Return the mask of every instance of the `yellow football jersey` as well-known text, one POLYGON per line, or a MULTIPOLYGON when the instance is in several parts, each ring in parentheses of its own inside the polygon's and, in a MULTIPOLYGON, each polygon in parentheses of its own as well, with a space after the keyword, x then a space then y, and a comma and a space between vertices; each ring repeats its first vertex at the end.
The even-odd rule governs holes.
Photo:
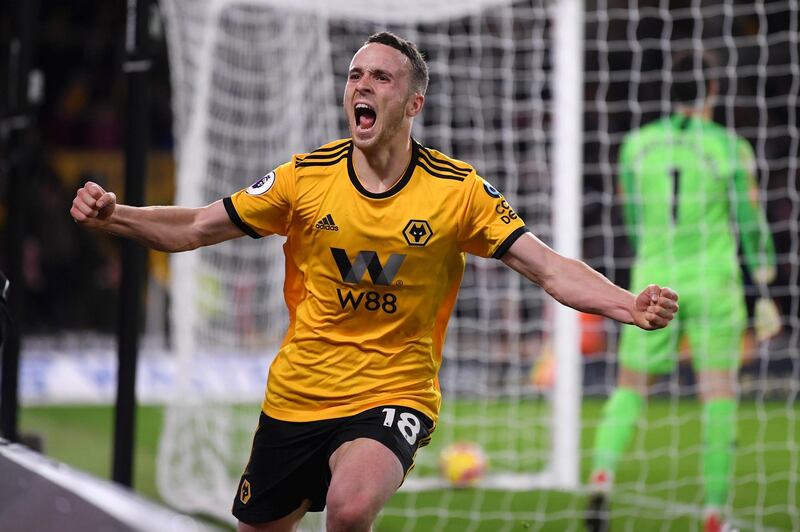
POLYGON ((270 368, 263 409, 268 416, 287 421, 309 421, 348 416, 385 403, 413 407, 436 421, 441 398, 437 375, 448 321, 454 306, 465 265, 465 252, 498 259, 525 230, 524 224, 499 192, 479 176, 471 166, 413 142, 412 159, 405 173, 391 189, 381 193, 369 193, 360 183, 351 160, 352 143, 349 139, 332 142, 310 153, 297 155, 247 188, 223 200, 230 219, 247 234, 256 238, 276 233, 287 237, 284 247, 286 270, 284 294, 290 317, 288 332, 270 368))

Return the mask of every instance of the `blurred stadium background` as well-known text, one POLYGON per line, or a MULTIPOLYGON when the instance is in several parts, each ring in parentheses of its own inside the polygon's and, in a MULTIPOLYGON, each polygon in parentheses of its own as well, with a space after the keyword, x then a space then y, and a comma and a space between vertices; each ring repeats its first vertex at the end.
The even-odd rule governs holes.
MULTIPOLYGON (((74 190, 89 178, 125 197, 125 144, 130 88, 124 65, 147 60, 147 131, 146 204, 202 204, 242 188, 296 151, 308 150, 344 133, 337 113, 343 73, 351 55, 370 32, 386 27, 417 41, 432 65, 431 92, 415 135, 424 143, 471 162, 507 196, 541 238, 553 242, 553 130, 555 121, 554 30, 563 1, 472 0, 415 12, 425 2, 343 2, 335 8, 311 1, 192 2, 165 0, 146 9, 147 46, 135 58, 126 53, 126 22, 132 2, 36 1, 29 47, 19 55, 22 3, 7 3, 0 9, 0 73, 0 175, 1 269, 11 276, 12 320, 19 337, 18 436, 53 458, 107 480, 114 469, 113 440, 123 257, 116 239, 79 229, 67 215, 74 190), (23 106, 16 74, 23 53, 30 53, 32 102, 23 106)), ((624 132, 665 112, 664 61, 676 49, 706 47, 720 53, 722 90, 715 117, 751 141, 757 154, 759 184, 778 252, 778 278, 769 289, 785 317, 782 334, 765 344, 748 343, 741 373, 740 437, 731 504, 735 524, 743 530, 800 530, 800 294, 798 93, 800 89, 799 6, 796 0, 753 2, 733 0, 585 1, 582 43, 575 35, 583 65, 580 254, 591 265, 625 287, 632 258, 614 193, 616 154, 624 132)), ((141 304, 132 487, 155 502, 200 514, 226 528, 231 486, 246 458, 268 363, 281 330, 279 242, 238 242, 173 262, 161 253, 148 252, 140 297, 129 301, 129 310, 141 304)), ((493 470, 519 473, 546 470, 553 459, 552 366, 553 310, 537 288, 526 287, 488 262, 470 261, 448 340, 442 381, 446 396, 441 425, 412 476, 436 478, 436 450, 452 440, 477 440, 488 450, 493 470)), ((620 472, 613 530, 697 530, 702 499, 699 469, 699 410, 690 369, 684 364, 657 389, 629 459, 620 472)), ((378 521, 376 530, 580 530, 584 496, 579 485, 524 488, 510 486, 455 490, 439 487, 399 492, 378 521)), ((588 451, 602 401, 614 384, 617 325, 581 317, 577 431, 579 482, 586 477, 588 451)), ((747 279, 748 304, 760 294, 747 279)))

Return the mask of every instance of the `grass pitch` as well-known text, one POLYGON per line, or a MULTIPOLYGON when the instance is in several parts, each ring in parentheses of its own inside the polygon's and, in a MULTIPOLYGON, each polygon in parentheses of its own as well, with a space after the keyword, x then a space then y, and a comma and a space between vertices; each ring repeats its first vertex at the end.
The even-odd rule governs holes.
MULTIPOLYGON (((614 515, 612 530, 699 531, 698 511, 702 506, 702 484, 699 475, 701 442, 700 409, 697 401, 686 399, 679 402, 651 400, 644 419, 644 427, 620 468, 612 507, 614 515)), ((744 401, 740 404, 738 449, 733 486, 734 523, 742 530, 800 530, 800 406, 793 403, 744 401)), ((581 494, 544 490, 523 492, 475 489, 396 493, 375 528, 378 532, 411 531, 550 531, 583 530, 581 516, 586 496, 581 494)), ((19 416, 22 433, 36 433, 44 437, 46 455, 103 478, 110 478, 113 417, 112 407, 75 406, 25 407, 19 416)), ((162 408, 147 406, 138 408, 134 488, 143 495, 159 501, 155 485, 155 461, 162 418, 162 408)), ((509 405, 501 402, 490 404, 451 399, 445 405, 451 415, 479 411, 483 420, 503 420, 511 409, 515 417, 532 419, 543 414, 542 404, 534 401, 509 405)), ((532 448, 531 460, 536 461, 547 440, 547 431, 532 436, 530 430, 492 428, 484 447, 511 443, 524 456, 527 446, 532 448)), ((603 401, 585 399, 582 410, 584 425, 581 441, 583 479, 588 473, 588 455, 603 401)), ((446 439, 475 440, 474 427, 446 427, 445 415, 430 447, 424 450, 429 459, 436 456, 446 439)), ((425 474, 435 460, 421 460, 414 474, 425 474)))

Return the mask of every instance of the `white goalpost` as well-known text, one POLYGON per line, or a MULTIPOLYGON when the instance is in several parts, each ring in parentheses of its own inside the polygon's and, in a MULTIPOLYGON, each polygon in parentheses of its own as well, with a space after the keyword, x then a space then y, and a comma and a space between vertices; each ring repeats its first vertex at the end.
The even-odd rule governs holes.
MULTIPOLYGON (((776 241, 779 277, 770 289, 784 313, 783 335, 750 350, 741 374, 740 437, 730 502, 735 524, 747 530, 800 529, 798 386, 800 371, 800 270, 797 109, 800 80, 797 0, 758 2, 703 0, 630 2, 626 0, 348 0, 159 0, 167 29, 177 146, 177 205, 204 205, 239 190, 298 153, 311 151, 328 141, 348 136, 340 101, 350 58, 370 34, 386 29, 414 41, 426 56, 432 76, 423 113, 415 120, 413 136, 423 144, 468 162, 505 195, 536 236, 566 255, 583 259, 621 286, 627 286, 631 257, 616 195, 617 153, 625 133, 669 111, 666 58, 681 48, 713 49, 723 58, 717 74, 724 82, 716 120, 750 140, 756 154, 760 191, 776 241)), ((431 445, 418 452, 415 469, 378 519, 377 530, 583 530, 584 483, 602 401, 614 384, 618 326, 605 320, 597 329, 498 262, 470 257, 449 328, 440 376, 444 407, 431 445), (475 490, 451 490, 438 474, 438 451, 446 444, 467 440, 480 444, 488 456, 490 473, 475 490)), ((171 257, 171 346, 182 378, 179 399, 167 405, 158 458, 158 486, 165 500, 178 508, 227 518, 237 482, 248 457, 262 393, 270 363, 286 330, 281 237, 245 238, 171 257), (235 361, 246 361, 253 379, 213 391, 203 388, 197 372, 221 373, 235 361)), ((639 435, 626 457, 614 497, 615 530, 684 530, 696 526, 702 498, 695 388, 683 369, 659 385, 639 425, 639 435)))
MULTIPOLYGON (((583 0, 564 0, 555 4, 553 49, 554 61, 553 86, 558 88, 554 93, 553 111, 555 119, 553 125, 553 246, 556 251, 573 258, 581 258, 582 184, 583 40, 583 0)), ((556 306, 553 327, 553 349, 556 356, 556 376, 553 393, 553 452, 551 461, 554 486, 575 489, 579 482, 579 451, 582 368, 580 357, 580 336, 574 332, 580 330, 577 314, 566 306, 556 306)))

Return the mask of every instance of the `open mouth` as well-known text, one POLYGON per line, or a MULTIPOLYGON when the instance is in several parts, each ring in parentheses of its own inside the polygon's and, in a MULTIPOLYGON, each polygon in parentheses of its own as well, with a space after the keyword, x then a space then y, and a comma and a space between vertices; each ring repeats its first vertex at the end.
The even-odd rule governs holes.
POLYGON ((360 103, 355 105, 354 114, 356 125, 359 129, 370 129, 375 123, 377 117, 375 110, 368 105, 363 103, 360 103))

